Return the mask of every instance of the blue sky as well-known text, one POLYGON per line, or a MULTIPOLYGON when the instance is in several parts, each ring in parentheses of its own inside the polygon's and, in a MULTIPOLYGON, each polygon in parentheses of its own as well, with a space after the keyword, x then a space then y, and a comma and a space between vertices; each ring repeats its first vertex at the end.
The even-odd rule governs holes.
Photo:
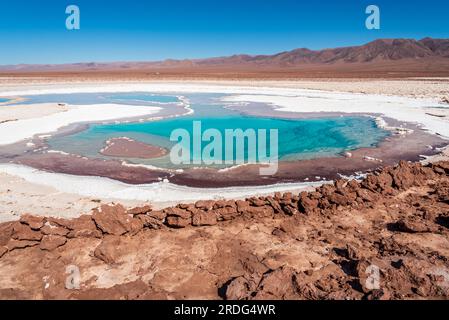
POLYGON ((300 47, 315 49, 361 44, 379 38, 422 38, 427 36, 449 38, 449 1, 445 0, 393 0, 373 0, 369 1, 361 0, 210 0, 128 0, 124 1, 104 0, 0 0, 0 64, 89 62, 162 60, 168 58, 182 59, 229 55, 237 53, 260 54, 269 54, 300 47), (65 7, 70 4, 78 5, 81 12, 81 30, 69 31, 65 29, 65 7), (366 30, 365 25, 365 7, 370 4, 378 5, 381 10, 381 30, 366 30))

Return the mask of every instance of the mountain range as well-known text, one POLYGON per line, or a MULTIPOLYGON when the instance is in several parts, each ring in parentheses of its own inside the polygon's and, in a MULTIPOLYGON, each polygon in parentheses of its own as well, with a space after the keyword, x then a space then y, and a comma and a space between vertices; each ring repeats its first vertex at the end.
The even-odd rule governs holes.
POLYGON ((449 74, 449 39, 441 39, 425 38, 420 40, 410 39, 379 39, 360 46, 343 47, 320 50, 312 50, 305 48, 300 48, 271 55, 253 55, 241 54, 224 57, 220 57, 201 59, 194 59, 135 62, 87 63, 31 65, 29 64, 0 66, 0 73, 67 72, 137 72, 172 73, 176 71, 183 72, 218 72, 222 71, 231 72, 247 72, 264 70, 269 71, 301 71, 332 72, 336 70, 378 72, 424 72, 449 74))

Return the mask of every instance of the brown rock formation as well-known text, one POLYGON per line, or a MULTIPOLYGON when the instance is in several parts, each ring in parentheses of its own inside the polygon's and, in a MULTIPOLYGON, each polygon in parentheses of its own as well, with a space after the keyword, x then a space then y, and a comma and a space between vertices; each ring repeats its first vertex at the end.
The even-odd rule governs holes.
POLYGON ((375 299, 449 298, 449 162, 441 162, 426 166, 401 161, 398 166, 384 168, 370 174, 362 181, 337 180, 332 184, 324 185, 311 192, 277 194, 265 197, 254 197, 244 200, 199 201, 194 204, 183 204, 157 211, 148 206, 126 210, 122 205, 106 205, 94 210, 91 215, 84 215, 72 220, 23 215, 19 221, 0 224, 0 269, 7 275, 0 279, 0 298, 55 299, 84 298, 130 298, 135 299, 204 298, 249 299, 375 299), (82 272, 82 282, 79 290, 75 291, 65 288, 66 267, 75 264, 82 272))

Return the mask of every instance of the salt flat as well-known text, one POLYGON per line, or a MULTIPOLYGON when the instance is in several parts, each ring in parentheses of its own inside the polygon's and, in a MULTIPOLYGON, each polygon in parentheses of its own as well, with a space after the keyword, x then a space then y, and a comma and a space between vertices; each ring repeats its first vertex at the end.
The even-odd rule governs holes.
MULTIPOLYGON (((6 86, 1 89, 0 96, 11 97, 30 95, 93 92, 132 92, 137 91, 185 93, 189 92, 222 93, 231 94, 225 101, 232 102, 263 102, 272 104, 277 110, 293 112, 316 112, 379 113, 396 120, 419 123, 423 128, 449 138, 449 124, 447 118, 436 117, 428 114, 427 106, 446 112, 448 105, 441 102, 439 97, 431 93, 416 97, 408 91, 399 92, 403 96, 395 96, 378 93, 344 92, 338 91, 347 87, 348 83, 343 81, 344 85, 320 83, 321 87, 330 89, 327 91, 301 88, 301 83, 288 82, 282 87, 282 82, 271 85, 266 82, 210 82, 107 83, 100 82, 92 83, 21 85, 6 86)), ((168 205, 176 193, 177 202, 224 197, 229 198, 238 198, 258 194, 268 194, 276 191, 299 190, 308 187, 312 184, 285 184, 266 187, 222 188, 208 190, 179 186, 164 182, 141 186, 132 186, 105 178, 73 176, 39 171, 28 167, 6 164, 2 164, 0 168, 2 183, 8 184, 8 179, 15 177, 22 179, 23 183, 41 185, 64 194, 76 194, 86 198, 115 199, 133 201, 151 201, 160 206, 168 205)), ((42 105, 37 112, 33 105, 12 107, 6 107, 9 111, 1 110, 0 115, 6 119, 13 118, 18 120, 0 124, 0 144, 13 143, 40 134, 55 131, 59 128, 76 122, 101 121, 143 116, 157 112, 157 107, 145 107, 105 105, 77 106, 57 106, 53 105, 42 105)), ((370 84, 360 83, 360 91, 370 84)), ((357 84, 351 85, 351 91, 357 91, 357 84)), ((41 196, 35 196, 36 202, 40 202, 41 196)))

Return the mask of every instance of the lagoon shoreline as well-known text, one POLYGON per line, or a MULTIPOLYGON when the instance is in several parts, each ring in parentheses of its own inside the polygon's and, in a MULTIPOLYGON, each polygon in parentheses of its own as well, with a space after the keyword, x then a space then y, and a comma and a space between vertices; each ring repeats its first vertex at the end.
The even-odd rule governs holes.
MULTIPOLYGON (((343 176, 354 176, 374 170, 381 166, 395 164, 401 160, 418 161, 439 154, 439 149, 444 147, 449 143, 439 137, 425 132, 416 125, 401 123, 403 129, 408 129, 411 133, 401 135, 393 132, 376 146, 351 150, 350 156, 324 157, 307 160, 279 161, 277 174, 269 176, 260 176, 259 170, 261 165, 250 164, 238 165, 224 169, 202 167, 177 170, 167 169, 130 163, 117 159, 92 159, 81 156, 54 151, 30 152, 15 157, 10 163, 19 164, 50 172, 67 174, 79 176, 96 176, 113 179, 127 184, 136 185, 155 183, 163 180, 167 180, 177 185, 204 189, 233 187, 256 186, 262 187, 282 183, 301 183, 327 181, 331 181, 343 176)), ((400 125, 398 121, 387 118, 386 120, 390 126, 400 125)), ((276 114, 287 119, 289 115, 285 115, 281 112, 274 111, 270 116, 276 114)), ((320 116, 319 114, 308 114, 312 118, 320 116)))
MULTIPOLYGON (((71 155, 57 154, 25 154, 17 163, 36 168, 49 172, 61 172, 72 175, 80 175, 81 181, 84 176, 104 176, 134 185, 142 183, 147 184, 152 182, 164 188, 162 181, 166 179, 171 183, 179 185, 182 190, 177 201, 201 199, 197 193, 190 193, 184 186, 192 188, 204 188, 203 198, 212 198, 207 189, 215 189, 214 194, 221 194, 220 189, 231 186, 259 186, 255 188, 248 187, 248 192, 234 193, 225 193, 223 197, 243 197, 273 192, 277 190, 288 190, 290 182, 290 189, 299 190, 344 176, 351 176, 376 169, 382 166, 394 164, 401 160, 415 161, 425 159, 421 156, 430 157, 429 161, 434 157, 441 159, 441 149, 448 144, 447 140, 424 130, 420 125, 406 123, 414 132, 406 135, 394 135, 373 148, 365 148, 354 151, 351 158, 338 157, 313 160, 305 160, 293 163, 287 162, 281 164, 278 176, 262 180, 256 173, 258 166, 246 165, 222 171, 207 169, 186 170, 177 174, 149 170, 140 166, 124 165, 116 161, 98 162, 92 167, 88 159, 71 159, 71 155), (208 174, 212 182, 208 183, 201 178, 208 174), (281 188, 268 187, 276 185, 280 182, 286 184, 281 188), (86 172, 86 168, 94 168, 97 172, 86 172), (80 162, 89 162, 88 166, 80 162), (430 150, 429 145, 434 146, 430 150)), ((235 81, 233 82, 225 81, 221 83, 209 83, 211 90, 217 90, 217 85, 221 90, 235 94, 243 94, 247 92, 259 92, 267 82, 258 82, 252 83, 235 81), (244 85, 245 89, 239 89, 238 85, 244 85), (228 88, 229 83, 237 87, 228 88)), ((284 111, 277 108, 268 108, 257 111, 272 116, 297 118, 323 116, 326 112, 313 113, 284 111)), ((172 86, 178 92, 188 91, 197 86, 204 87, 204 82, 190 84, 168 82, 154 85, 158 88, 172 86)), ((122 198, 117 192, 116 197, 104 194, 100 196, 84 194, 80 196, 87 199, 100 198, 99 201, 116 201, 122 198)), ((36 89, 25 84, 9 89, 11 94, 18 94, 22 88, 25 93, 33 89, 36 94, 36 89)), ((114 91, 118 84, 101 82, 92 82, 93 90, 111 85, 110 90, 114 91)), ((405 125, 405 122, 385 117, 389 126, 405 125)), ((152 198, 156 206, 173 205, 173 202, 152 198)), ((296 89, 292 88, 292 82, 284 83, 287 92, 291 95, 296 89)), ((85 90, 86 84, 72 86, 71 91, 85 90)), ((135 90, 152 84, 141 83, 130 86, 135 90)), ((49 87, 59 91, 65 85, 56 83, 49 87)), ((276 91, 283 83, 279 81, 268 93, 276 91)), ((63 194, 76 194, 76 190, 64 189, 63 194)), ((1 204, 15 212, 14 203, 8 204, 1 204)), ((380 113, 359 112, 364 115, 376 116, 380 113)), ((238 110, 250 114, 255 111, 243 108, 238 110)), ((434 93, 430 92, 424 98, 430 100, 434 93)), ((130 197, 127 201, 144 201, 130 197)), ((48 85, 41 84, 39 89, 44 90, 48 85)), ((361 89, 368 84, 360 81, 361 89)), ((7 183, 8 173, 2 181, 7 183)), ((402 97, 410 97, 410 91, 402 97)), ((321 85, 325 88, 327 83, 323 81, 321 85)), ((326 86, 332 89, 335 83, 326 86)), ((300 80, 295 86, 301 86, 300 80)), ((312 90, 314 94, 321 91, 312 90)), ((342 113, 336 111, 333 115, 342 113)), ((407 79, 399 82, 405 83, 407 79)))

